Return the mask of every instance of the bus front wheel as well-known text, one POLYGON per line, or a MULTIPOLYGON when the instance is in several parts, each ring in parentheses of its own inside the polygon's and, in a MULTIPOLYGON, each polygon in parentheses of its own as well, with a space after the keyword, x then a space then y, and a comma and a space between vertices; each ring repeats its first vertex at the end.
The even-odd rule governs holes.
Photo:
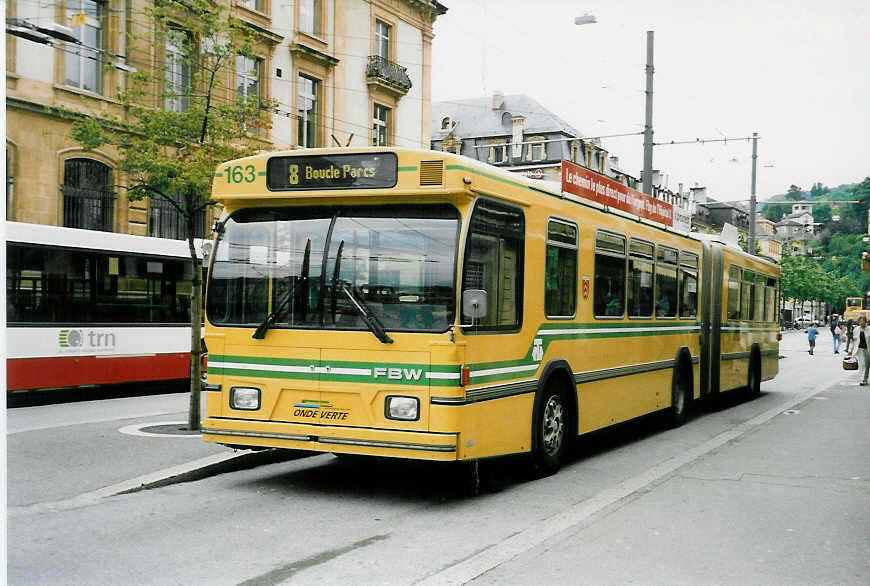
POLYGON ((535 442, 532 457, 532 472, 537 477, 543 477, 554 473, 559 469, 567 442, 567 420, 568 414, 563 393, 559 390, 554 388, 548 388, 539 397, 534 425, 535 442))

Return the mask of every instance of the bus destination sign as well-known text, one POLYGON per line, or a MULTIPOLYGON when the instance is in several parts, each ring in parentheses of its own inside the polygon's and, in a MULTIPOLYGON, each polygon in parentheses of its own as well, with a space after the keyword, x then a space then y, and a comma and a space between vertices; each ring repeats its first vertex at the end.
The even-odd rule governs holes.
POLYGON ((395 187, 397 180, 397 157, 395 153, 356 153, 347 154, 292 156, 277 156, 269 159, 267 165, 267 188, 273 191, 337 189, 370 189, 395 187))

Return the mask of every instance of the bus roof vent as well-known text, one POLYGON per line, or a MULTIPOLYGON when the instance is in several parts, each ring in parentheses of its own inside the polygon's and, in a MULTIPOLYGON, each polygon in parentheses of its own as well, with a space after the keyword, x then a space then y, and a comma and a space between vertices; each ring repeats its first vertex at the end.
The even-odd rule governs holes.
POLYGON ((443 179, 444 164, 443 160, 437 160, 433 161, 420 161, 420 186, 431 185, 442 185, 443 179))

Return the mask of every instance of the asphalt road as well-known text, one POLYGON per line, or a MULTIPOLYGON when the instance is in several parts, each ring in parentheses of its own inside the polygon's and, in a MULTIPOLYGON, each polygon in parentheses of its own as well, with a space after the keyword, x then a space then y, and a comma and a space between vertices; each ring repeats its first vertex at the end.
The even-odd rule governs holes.
POLYGON ((805 334, 790 331, 782 343, 781 375, 762 385, 762 397, 715 412, 699 411, 681 428, 665 431, 654 418, 584 438, 558 475, 530 482, 517 472, 516 459, 492 460, 481 465, 481 494, 468 497, 463 489, 466 469, 456 466, 380 461, 360 465, 325 454, 269 464, 184 435, 146 435, 137 430, 185 420, 186 395, 166 395, 14 409, 8 411, 8 575, 10 584, 464 584, 868 584, 870 565, 870 394, 853 373, 843 372, 824 335, 813 358, 805 352, 805 334))

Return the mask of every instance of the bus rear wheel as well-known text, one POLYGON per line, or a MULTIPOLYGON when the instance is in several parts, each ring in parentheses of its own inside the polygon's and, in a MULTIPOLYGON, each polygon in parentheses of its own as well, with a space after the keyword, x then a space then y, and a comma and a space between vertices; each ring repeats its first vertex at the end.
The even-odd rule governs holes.
POLYGON ((554 473, 559 469, 567 442, 567 413, 564 395, 557 389, 547 389, 540 397, 539 407, 536 411, 536 419, 534 423, 535 445, 532 456, 532 472, 537 477, 543 477, 554 473))
POLYGON ((681 368, 674 375, 672 384, 671 399, 671 405, 668 411, 668 425, 673 428, 678 427, 684 424, 687 418, 692 399, 691 392, 692 387, 689 375, 685 369, 681 368))
POLYGON ((760 396, 761 371, 760 360, 755 356, 753 356, 749 367, 746 395, 747 400, 751 400, 760 396))

